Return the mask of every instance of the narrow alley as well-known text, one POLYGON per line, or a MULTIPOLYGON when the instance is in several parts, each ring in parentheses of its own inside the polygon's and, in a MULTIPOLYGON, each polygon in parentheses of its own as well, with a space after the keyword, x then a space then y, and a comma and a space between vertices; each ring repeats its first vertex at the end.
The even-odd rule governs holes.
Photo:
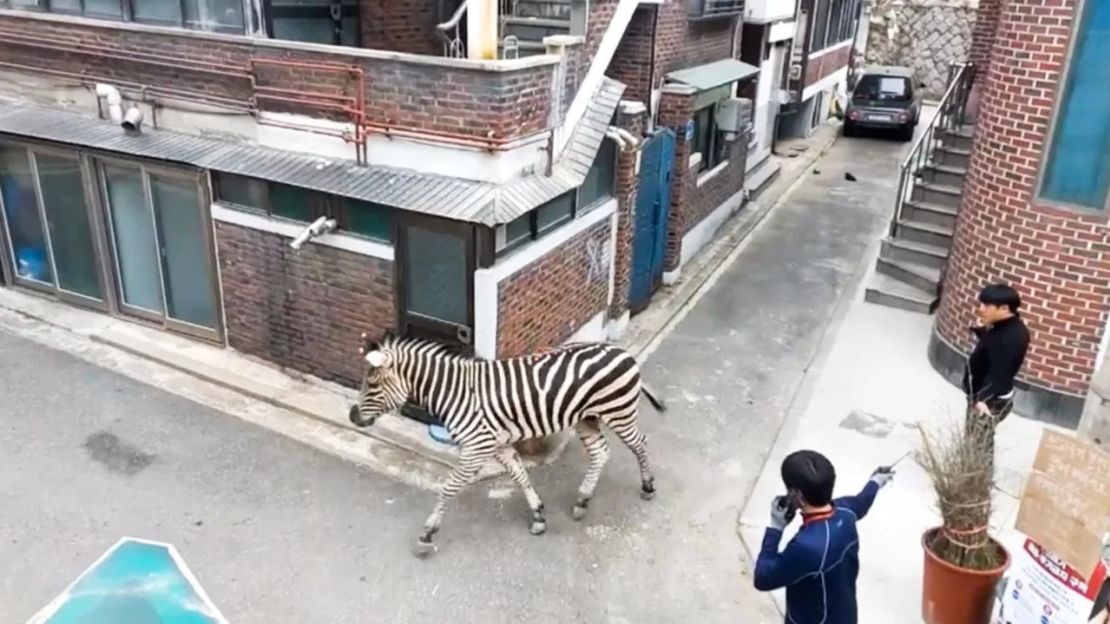
POLYGON ((753 591, 736 525, 740 511, 841 298, 851 295, 889 216, 903 143, 878 138, 840 140, 743 244, 702 297, 649 356, 644 376, 670 403, 666 415, 643 410, 660 495, 651 503, 639 500, 636 464, 625 450, 616 446, 587 520, 572 522, 569 511, 586 464, 575 442, 557 463, 531 471, 548 511, 549 532, 538 539, 527 534, 527 506, 509 482, 484 483, 455 500, 439 539, 440 552, 426 562, 411 557, 410 547, 435 498, 432 493, 405 486, 257 427, 13 335, 0 334, 0 487, 6 494, 0 525, 0 560, 11 563, 0 585, 0 609, 5 621, 26 621, 123 535, 173 543, 216 603, 231 622, 463 622, 508 623, 531 619, 582 623, 703 622, 781 622, 767 598, 753 591))

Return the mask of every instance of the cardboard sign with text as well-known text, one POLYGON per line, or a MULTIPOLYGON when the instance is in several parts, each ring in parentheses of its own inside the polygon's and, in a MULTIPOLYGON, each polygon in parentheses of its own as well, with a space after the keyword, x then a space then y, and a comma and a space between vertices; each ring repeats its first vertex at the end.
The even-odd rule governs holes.
POLYGON ((1087 441, 1052 431, 1046 430, 1043 435, 1030 476, 1027 481, 1021 501, 1016 528, 1046 549, 1054 553, 1083 574, 1089 574, 1097 568, 1104 538, 1110 527, 1110 455, 1087 441))

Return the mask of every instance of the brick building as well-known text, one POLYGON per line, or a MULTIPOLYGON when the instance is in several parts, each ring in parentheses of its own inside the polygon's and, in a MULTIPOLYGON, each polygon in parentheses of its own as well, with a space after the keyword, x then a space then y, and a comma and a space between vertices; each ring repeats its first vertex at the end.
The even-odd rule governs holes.
POLYGON ((849 71, 858 27, 864 4, 864 0, 799 0, 798 14, 788 70, 786 103, 781 108, 780 133, 784 136, 807 136, 829 118, 833 99, 846 97, 848 87, 849 71))
POLYGON ((509 357, 576 339, 600 339, 619 333, 632 308, 643 308, 665 275, 676 278, 681 265, 741 203, 752 106, 736 94, 759 73, 741 57, 742 3, 692 0, 517 0, 510 14, 469 10, 479 2, 358 0, 317 4, 264 0, 157 0, 0 0, 0 282, 8 286, 207 341, 350 386, 362 372, 353 351, 360 333, 394 330, 467 344, 481 357, 509 357))
POLYGON ((868 292, 868 299, 923 311, 938 310, 929 356, 935 367, 956 384, 960 381, 972 342, 970 333, 977 290, 989 282, 1004 281, 1016 286, 1026 303, 1023 313, 1032 333, 1031 349, 1020 375, 1016 406, 1019 413, 1073 428, 1078 427, 1091 384, 1106 354, 1110 305, 1110 249, 1107 210, 1110 206, 1110 102, 1106 97, 1110 4, 1094 0, 981 0, 967 67, 955 67, 953 84, 937 118, 924 130, 933 137, 916 147, 934 146, 932 153, 908 159, 903 188, 899 190, 891 238, 884 242, 878 268, 889 280, 868 292), (976 114, 964 115, 965 106, 976 114))

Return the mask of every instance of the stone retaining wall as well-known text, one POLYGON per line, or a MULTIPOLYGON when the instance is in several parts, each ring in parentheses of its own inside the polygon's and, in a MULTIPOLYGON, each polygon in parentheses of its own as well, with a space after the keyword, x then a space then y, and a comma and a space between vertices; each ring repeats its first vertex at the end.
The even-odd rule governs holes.
POLYGON ((929 99, 939 99, 945 91, 949 63, 968 61, 972 31, 978 8, 978 0, 870 0, 870 20, 866 56, 867 64, 901 65, 912 67, 917 71, 918 79, 926 84, 925 97, 929 99))

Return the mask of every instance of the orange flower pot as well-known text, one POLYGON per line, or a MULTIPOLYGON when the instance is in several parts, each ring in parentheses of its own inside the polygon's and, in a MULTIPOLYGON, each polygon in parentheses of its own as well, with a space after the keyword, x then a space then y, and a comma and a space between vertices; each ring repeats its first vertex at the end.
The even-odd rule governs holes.
POLYGON ((964 569, 943 561, 932 552, 928 545, 939 527, 934 527, 923 534, 924 569, 921 613, 925 624, 989 624, 995 598, 996 586, 1010 564, 1010 556, 1004 547, 991 537, 991 541, 1005 555, 1002 563, 996 569, 983 571, 964 569))

